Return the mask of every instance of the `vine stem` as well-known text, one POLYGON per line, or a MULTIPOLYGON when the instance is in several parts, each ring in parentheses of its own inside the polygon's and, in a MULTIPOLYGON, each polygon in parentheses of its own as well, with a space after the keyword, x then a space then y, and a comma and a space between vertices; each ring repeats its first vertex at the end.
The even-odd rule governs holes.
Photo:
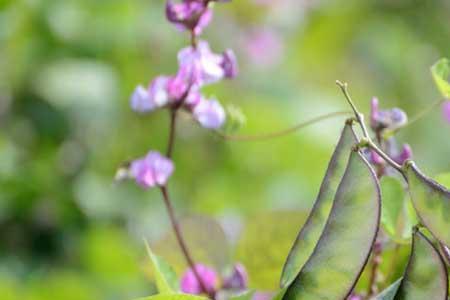
MULTIPOLYGON (((209 291, 206 285, 195 267, 195 263, 185 241, 177 219, 174 210, 169 194, 167 186, 161 186, 160 188, 168 215, 176 238, 183 255, 189 267, 192 271, 196 279, 199 284, 202 291, 207 294, 211 299, 215 299, 215 295, 214 292, 209 291)), ((173 150, 175 142, 176 132, 176 126, 177 114, 179 107, 174 107, 170 112, 170 121, 169 134, 166 153, 167 157, 171 159, 173 155, 173 150)))
POLYGON ((365 146, 371 149, 379 155, 390 165, 404 176, 404 172, 401 165, 400 165, 391 158, 383 151, 381 150, 371 138, 369 134, 366 126, 364 122, 364 115, 361 113, 359 111, 352 100, 348 91, 348 83, 343 83, 336 79, 336 84, 339 86, 347 101, 351 107, 355 115, 355 120, 360 126, 362 130, 363 135, 363 139, 361 139, 360 146, 365 146))
POLYGON ((209 291, 204 283, 195 267, 195 263, 189 251, 180 229, 179 224, 176 218, 172 203, 166 186, 161 186, 160 188, 162 193, 165 205, 172 225, 172 227, 179 245, 184 256, 194 275, 199 283, 201 289, 211 297, 211 299, 214 299, 214 293, 209 291))
POLYGON ((322 115, 300 123, 288 128, 281 130, 264 134, 250 135, 233 135, 222 133, 224 132, 216 131, 216 132, 220 137, 226 140, 233 141, 249 141, 266 140, 281 137, 294 132, 301 129, 324 120, 329 119, 340 116, 352 113, 348 111, 337 111, 339 112, 334 112, 322 115))
POLYGON ((435 109, 438 106, 445 102, 445 99, 439 99, 433 103, 426 109, 422 111, 416 115, 412 117, 408 123, 404 126, 403 127, 409 126, 415 123, 420 120, 425 116, 435 109))

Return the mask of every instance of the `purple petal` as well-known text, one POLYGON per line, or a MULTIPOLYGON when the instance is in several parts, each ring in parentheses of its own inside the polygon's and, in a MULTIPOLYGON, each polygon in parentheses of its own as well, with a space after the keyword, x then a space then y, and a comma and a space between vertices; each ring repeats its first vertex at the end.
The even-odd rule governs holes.
POLYGON ((204 41, 200 41, 195 49, 192 47, 188 47, 181 50, 178 54, 179 67, 184 70, 189 78, 192 85, 201 86, 205 84, 210 84, 218 81, 226 75, 221 65, 223 60, 222 56, 215 54, 211 51, 208 43, 204 41))
POLYGON ((203 11, 198 19, 196 26, 193 29, 193 31, 196 36, 200 35, 203 31, 209 24, 211 21, 213 17, 213 10, 208 8, 203 11))
POLYGON ((244 266, 243 265, 238 263, 234 265, 232 274, 228 277, 224 279, 223 284, 223 288, 227 289, 238 290, 238 291, 247 289, 248 283, 248 275, 246 270, 244 266))
POLYGON ((150 151, 147 155, 145 159, 147 162, 151 170, 155 184, 161 186, 165 185, 168 179, 174 171, 174 167, 171 160, 163 156, 158 152, 154 151, 150 151))
POLYGON ((179 100, 184 97, 187 92, 188 88, 189 88, 188 79, 186 76, 186 72, 184 69, 180 69, 177 75, 170 78, 169 78, 167 86, 168 97, 169 97, 171 101, 175 101, 179 100))
POLYGON ((169 22, 176 24, 179 28, 191 30, 193 31, 195 35, 199 35, 203 30, 210 22, 212 18, 212 10, 206 7, 206 1, 184 1, 180 3, 174 3, 169 0, 166 4, 166 16, 169 22))
POLYGON ((164 186, 169 178, 173 172, 174 168, 173 164, 171 160, 163 156, 158 152, 154 151, 150 151, 144 158, 137 159, 132 162, 130 168, 130 175, 135 179, 138 184, 144 188, 150 188, 156 186, 164 186))
POLYGON ((218 101, 214 100, 203 100, 197 105, 196 105, 193 111, 193 114, 196 120, 204 127, 210 129, 217 129, 221 127, 225 121, 226 117, 225 111, 218 101))
POLYGON ((196 89, 192 89, 187 96, 184 104, 186 105, 187 109, 192 111, 202 100, 203 98, 200 92, 196 89))
MULTIPOLYGON (((196 264, 195 269, 197 272, 209 293, 214 292, 216 288, 218 281, 218 277, 216 273, 213 269, 201 264, 196 264)), ((197 279, 192 269, 188 269, 182 276, 180 285, 181 287, 181 291, 185 293, 198 295, 202 293, 202 289, 200 284, 197 279)))
POLYGON ((151 101, 150 96, 148 92, 143 86, 139 85, 140 86, 137 86, 132 95, 130 101, 130 105, 133 111, 139 112, 142 113, 149 112, 155 109, 155 104, 151 101))
POLYGON ((223 59, 221 65, 224 71, 224 74, 226 78, 234 78, 237 76, 238 72, 238 68, 237 61, 236 57, 234 53, 230 48, 223 53, 223 59))
POLYGON ((395 159, 396 162, 402 165, 406 160, 411 159, 412 159, 412 155, 413 156, 411 147, 407 144, 404 144, 400 153, 395 159))
POLYGON ((169 78, 166 76, 160 76, 155 78, 152 82, 149 87, 149 93, 150 99, 154 106, 157 107, 161 107, 167 104, 169 100, 168 90, 168 82, 169 78))
POLYGON ((442 106, 442 111, 444 119, 449 123, 450 123, 450 99, 449 101, 445 101, 442 106))

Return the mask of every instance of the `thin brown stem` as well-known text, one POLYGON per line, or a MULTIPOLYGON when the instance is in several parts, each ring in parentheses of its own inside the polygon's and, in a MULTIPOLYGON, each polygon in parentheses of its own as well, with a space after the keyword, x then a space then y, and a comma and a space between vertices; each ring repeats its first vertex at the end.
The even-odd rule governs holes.
POLYGON ((222 133, 224 132, 216 131, 216 132, 220 137, 226 140, 233 141, 251 141, 266 140, 270 139, 284 136, 306 127, 324 120, 329 119, 340 116, 352 113, 348 111, 337 111, 339 112, 334 112, 319 116, 282 130, 263 134, 251 135, 233 135, 222 133))
POLYGON ((173 150, 175 141, 176 125, 177 115, 177 109, 172 109, 170 112, 170 125, 169 132, 168 143, 167 147, 166 156, 169 158, 171 158, 173 154, 173 150))
POLYGON ((184 239, 177 220, 174 211, 168 192, 167 187, 163 186, 160 189, 162 193, 164 201, 171 223, 174 232, 178 243, 185 259, 197 280, 203 292, 205 292, 211 299, 215 298, 214 292, 208 290, 207 286, 203 281, 195 267, 195 263, 188 249, 184 239))

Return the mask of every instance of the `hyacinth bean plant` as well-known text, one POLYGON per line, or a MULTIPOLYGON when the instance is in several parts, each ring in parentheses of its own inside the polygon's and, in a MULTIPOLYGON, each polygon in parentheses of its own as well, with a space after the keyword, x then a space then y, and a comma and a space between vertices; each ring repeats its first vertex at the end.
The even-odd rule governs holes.
MULTIPOLYGON (((175 169, 173 154, 178 116, 183 112, 188 113, 201 127, 217 132, 223 139, 246 140, 263 139, 283 135, 318 121, 342 114, 336 113, 322 116, 282 131, 256 136, 240 136, 224 134, 220 129, 226 122, 226 113, 218 100, 207 98, 202 92, 203 86, 238 76, 237 60, 231 49, 216 55, 207 42, 200 39, 203 29, 211 22, 215 2, 230 2, 217 0, 184 0, 176 2, 169 0, 166 5, 166 18, 179 29, 190 34, 191 44, 178 52, 178 71, 175 75, 155 77, 147 87, 139 85, 131 96, 130 106, 135 112, 143 114, 164 110, 170 113, 169 133, 165 155, 153 149, 141 158, 136 159, 120 170, 119 177, 132 179, 144 189, 155 188, 160 190, 180 249, 189 267, 176 284, 172 283, 173 274, 163 259, 155 256, 147 245, 159 293, 145 299, 204 299, 253 298, 293 300, 342 299, 415 299, 448 300, 448 269, 450 261, 450 190, 426 176, 412 160, 413 152, 408 144, 398 145, 395 136, 398 130, 424 116, 427 111, 408 121, 406 113, 399 108, 381 110, 378 98, 373 98, 367 127, 364 117, 351 98, 346 83, 336 82, 351 109, 327 169, 313 208, 294 242, 281 274, 280 291, 270 294, 263 294, 247 289, 248 276, 244 265, 236 263, 228 275, 220 277, 215 269, 194 260, 180 228, 170 197, 168 182, 175 169), (383 291, 379 291, 381 255, 387 238, 400 243, 411 243, 409 259, 401 278, 389 278, 391 285, 383 291), (368 286, 363 290, 356 287, 363 271, 369 273, 368 286), (404 193, 410 195, 404 202, 404 193)), ((444 97, 429 109, 441 104, 444 117, 450 122, 450 86, 448 79, 450 72, 450 60, 442 59, 432 67, 432 76, 444 97)))

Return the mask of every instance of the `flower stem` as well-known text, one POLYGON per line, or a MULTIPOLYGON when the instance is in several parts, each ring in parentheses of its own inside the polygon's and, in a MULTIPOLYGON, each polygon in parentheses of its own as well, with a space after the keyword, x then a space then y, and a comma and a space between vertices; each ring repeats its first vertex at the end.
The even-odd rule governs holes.
POLYGON ((223 133, 224 132, 216 131, 216 132, 220 137, 226 140, 235 141, 251 141, 266 140, 270 139, 284 136, 306 127, 324 120, 329 119, 340 116, 352 113, 348 111, 337 111, 339 112, 334 112, 319 116, 309 120, 300 123, 291 127, 278 131, 263 134, 251 135, 231 135, 223 133))
POLYGON ((362 146, 365 146, 370 148, 383 158, 386 162, 399 172, 405 177, 402 167, 391 158, 382 150, 381 150, 371 138, 369 134, 366 126, 364 122, 364 115, 358 111, 357 107, 356 107, 351 98, 348 91, 348 87, 347 83, 343 83, 337 80, 336 83, 339 86, 347 101, 351 107, 355 115, 356 121, 360 126, 362 130, 363 136, 364 137, 361 142, 362 146))
MULTIPOLYGON (((192 271, 198 282, 200 286, 202 291, 207 294, 212 299, 216 298, 215 297, 214 293, 208 290, 206 286, 195 267, 195 263, 192 257, 186 244, 176 218, 173 206, 166 186, 160 187, 167 212, 169 216, 172 226, 174 232, 178 243, 185 259, 189 267, 192 271)), ((177 118, 178 106, 170 111, 170 121, 169 134, 166 154, 168 158, 172 158, 175 141, 176 133, 176 122, 177 118)))
POLYGON ((168 143, 167 147, 166 156, 169 158, 171 158, 173 154, 173 150, 175 141, 176 125, 177 115, 177 109, 172 109, 170 112, 170 125, 168 143))
POLYGON ((160 187, 163 197, 166 208, 178 243, 186 261, 192 271, 198 282, 203 292, 207 293, 213 300, 214 298, 214 293, 209 291, 208 290, 205 284, 198 273, 197 269, 195 267, 195 263, 188 249, 184 239, 177 220, 174 211, 169 195, 168 190, 166 186, 160 187))

